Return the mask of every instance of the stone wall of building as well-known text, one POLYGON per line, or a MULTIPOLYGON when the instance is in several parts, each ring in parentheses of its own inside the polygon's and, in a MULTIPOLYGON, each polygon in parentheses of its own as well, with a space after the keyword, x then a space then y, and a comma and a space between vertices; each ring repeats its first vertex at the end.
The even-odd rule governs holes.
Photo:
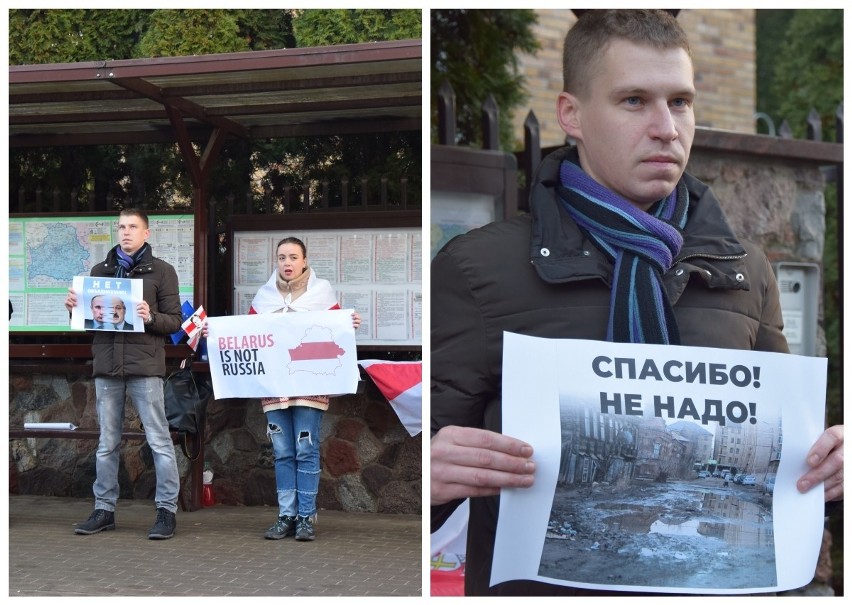
MULTIPOLYGON (((689 37, 695 69, 696 88, 698 93, 695 111, 697 125, 751 134, 755 133, 756 74, 754 10, 685 9, 680 11, 677 18, 689 37)), ((517 140, 523 142, 523 123, 530 109, 539 121, 543 147, 561 145, 565 137, 556 120, 556 99, 562 88, 562 48, 564 36, 577 19, 570 9, 537 9, 538 24, 532 29, 542 48, 534 55, 518 54, 519 68, 524 77, 529 100, 513 118, 517 140)))
MULTIPOLYGON (((365 393, 334 398, 323 420, 321 455, 322 472, 317 506, 322 509, 366 512, 420 514, 422 486, 421 465, 422 435, 412 438, 374 384, 366 380, 365 393)), ((266 435, 266 421, 258 400, 211 400, 208 408, 205 460, 214 473, 214 492, 217 503, 252 506, 277 506, 271 445, 266 435)), ((10 439, 10 490, 15 493, 91 498, 95 471, 96 439, 10 439)), ((70 422, 85 428, 97 428, 94 380, 78 375, 16 373, 12 367, 9 386, 10 426, 22 426, 24 422, 70 422)), ((121 445, 120 498, 152 498, 156 487, 151 450, 145 442, 127 441, 121 445)), ((125 425, 132 430, 141 428, 134 407, 127 403, 125 425)), ((176 445, 176 453, 182 480, 188 477, 190 462, 176 445)))
POLYGON ((738 154, 727 151, 713 151, 694 148, 686 170, 710 186, 720 201, 730 222, 739 236, 752 240, 762 247, 771 261, 789 261, 821 263, 825 238, 825 178, 817 166, 791 160, 783 161, 773 157, 765 158, 751 154, 738 154))

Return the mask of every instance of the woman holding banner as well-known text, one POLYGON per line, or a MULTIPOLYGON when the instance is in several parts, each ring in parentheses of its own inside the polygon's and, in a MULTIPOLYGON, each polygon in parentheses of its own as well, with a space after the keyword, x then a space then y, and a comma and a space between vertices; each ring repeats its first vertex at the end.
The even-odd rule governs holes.
MULTIPOLYGON (((329 398, 326 394, 309 396, 262 398, 261 402, 267 418, 267 433, 273 445, 277 496, 279 507, 278 520, 265 532, 265 538, 275 540, 295 535, 297 541, 310 541, 315 539, 316 503, 320 474, 320 429, 323 413, 328 409, 329 398)), ((287 237, 276 245, 277 267, 267 282, 257 291, 248 314, 330 310, 340 308, 335 294, 329 282, 316 276, 308 264, 305 244, 296 237, 287 237)), ((354 329, 361 325, 360 315, 356 312, 352 314, 354 329)), ((206 325, 202 335, 207 336, 206 325)))

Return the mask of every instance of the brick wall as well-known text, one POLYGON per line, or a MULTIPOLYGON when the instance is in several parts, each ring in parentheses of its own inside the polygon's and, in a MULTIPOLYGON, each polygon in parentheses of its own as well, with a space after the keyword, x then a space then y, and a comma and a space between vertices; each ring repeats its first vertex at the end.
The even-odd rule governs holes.
MULTIPOLYGON (((755 27, 753 10, 696 10, 680 10, 678 19, 690 39, 696 74, 697 99, 696 108, 696 125, 746 133, 755 133, 754 115, 756 99, 755 27)), ((539 23, 533 29, 542 47, 535 56, 525 54, 519 55, 519 67, 525 78, 527 90, 530 96, 527 105, 514 116, 516 141, 523 142, 523 123, 530 109, 534 111, 540 125, 543 146, 560 145, 565 138, 555 118, 556 98, 562 88, 562 45, 565 33, 576 20, 572 10, 537 10, 539 23)))

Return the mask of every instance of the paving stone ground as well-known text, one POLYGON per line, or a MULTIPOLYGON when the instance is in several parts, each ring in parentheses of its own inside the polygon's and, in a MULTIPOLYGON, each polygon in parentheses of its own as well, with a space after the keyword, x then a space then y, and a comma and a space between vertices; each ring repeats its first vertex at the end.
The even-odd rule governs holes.
POLYGON ((147 532, 156 520, 152 501, 134 500, 120 501, 116 512, 116 530, 87 536, 74 534, 75 524, 83 522, 92 511, 93 499, 9 495, 9 596, 420 596, 422 592, 422 533, 420 516, 320 511, 315 542, 297 542, 291 538, 276 541, 263 539, 263 532, 274 522, 277 511, 269 507, 238 507, 218 505, 192 512, 177 511, 177 535, 169 540, 147 540, 147 532))

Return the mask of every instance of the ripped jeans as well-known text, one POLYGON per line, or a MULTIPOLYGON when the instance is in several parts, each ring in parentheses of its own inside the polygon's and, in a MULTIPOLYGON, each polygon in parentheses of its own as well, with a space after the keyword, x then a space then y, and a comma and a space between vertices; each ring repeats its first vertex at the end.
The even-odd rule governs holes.
POLYGON ((287 409, 271 410, 266 412, 267 422, 267 432, 272 442, 274 458, 277 494, 279 506, 279 516, 313 516, 316 512, 316 500, 320 476, 320 429, 323 411, 318 409, 304 406, 293 406, 287 409))

